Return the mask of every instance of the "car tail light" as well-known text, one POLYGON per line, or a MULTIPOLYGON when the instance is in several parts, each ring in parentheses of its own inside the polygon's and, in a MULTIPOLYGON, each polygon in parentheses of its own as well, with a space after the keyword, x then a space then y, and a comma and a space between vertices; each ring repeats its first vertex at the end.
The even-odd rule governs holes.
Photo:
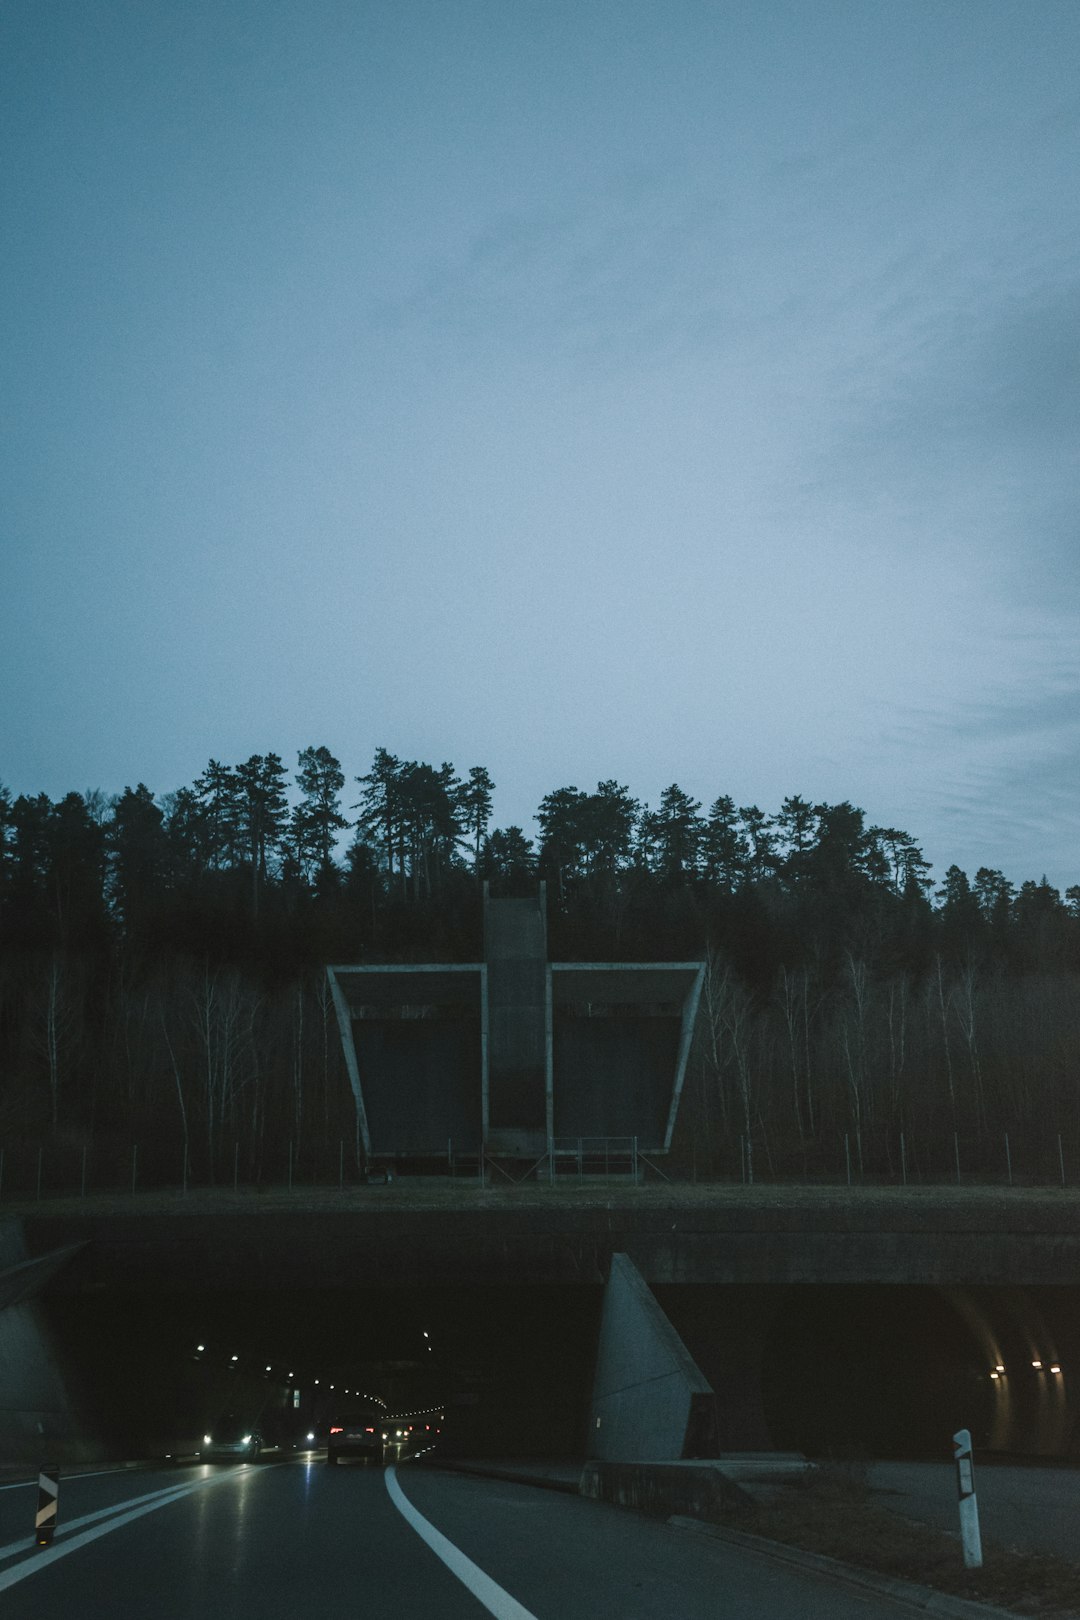
POLYGON ((375 1431, 373 1427, 366 1427, 364 1432, 370 1434, 374 1434, 375 1431))
POLYGON ((332 1426, 329 1431, 331 1435, 338 1434, 343 1432, 342 1426, 332 1426))

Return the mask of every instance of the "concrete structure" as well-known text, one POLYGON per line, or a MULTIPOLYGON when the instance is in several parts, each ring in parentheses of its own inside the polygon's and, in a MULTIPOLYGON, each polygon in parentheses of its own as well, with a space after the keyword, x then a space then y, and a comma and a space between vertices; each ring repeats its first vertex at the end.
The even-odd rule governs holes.
MULTIPOLYGON (((67 1407, 64 1345, 47 1346, 40 1314, 30 1328, 8 1312, 24 1309, 20 1290, 53 1268, 44 1297, 59 1323, 83 1313, 82 1300, 142 1299, 148 1320, 160 1315, 154 1300, 197 1298, 202 1319, 214 1314, 214 1299, 261 1298, 268 1323, 278 1319, 276 1297, 326 1295, 351 1297, 399 1295, 408 1311, 446 1312, 449 1294, 467 1294, 476 1332, 470 1355, 491 1345, 496 1366, 528 1340, 515 1311, 537 1289, 554 1289, 549 1315, 557 1327, 534 1356, 548 1389, 569 1382, 544 1365, 555 1339, 573 1347, 567 1354, 582 1374, 572 1433, 585 1437, 590 1403, 588 1370, 600 1339, 601 1296, 611 1274, 617 1279, 593 1401, 593 1426, 606 1407, 641 1420, 634 1451, 676 1450, 685 1396, 704 1398, 678 1355, 642 1297, 645 1284, 714 1393, 719 1452, 801 1444, 777 1402, 777 1377, 805 1411, 821 1412, 826 1437, 856 1405, 847 1366, 860 1378, 864 1412, 882 1388, 907 1386, 913 1410, 938 1399, 946 1438, 977 1409, 982 1446, 1034 1453, 1080 1456, 1080 1198, 1066 1192, 717 1188, 554 1189, 528 1184, 498 1193, 471 1185, 432 1190, 401 1184, 327 1196, 323 1210, 312 1192, 295 1201, 221 1198, 221 1207, 154 1207, 152 1200, 33 1208, 5 1223, 11 1305, 0 1313, 0 1351, 11 1407, 26 1415, 0 1423, 10 1440, 67 1407), (810 1316, 813 1300, 835 1298, 836 1336, 827 1344, 810 1316), (50 1394, 40 1399, 34 1379, 50 1357, 50 1394), (891 1358, 876 1325, 903 1343, 903 1359, 891 1358), (618 1256, 627 1256, 644 1282, 632 1284, 618 1256), (485 1302, 504 1293, 511 1305, 497 1313, 485 1302)), ((703 1450, 683 1429, 683 1450, 703 1450)))
POLYGON ((22 1231, 16 1222, 0 1223, 0 1457, 4 1462, 37 1464, 50 1455, 71 1462, 95 1456, 97 1439, 89 1431, 64 1368, 63 1348, 55 1344, 36 1297, 82 1247, 77 1243, 34 1258, 27 1257, 22 1231))
POLYGON ((631 1260, 624 1254, 614 1253, 605 1290, 586 1448, 590 1457, 609 1462, 672 1461, 715 1449, 710 1432, 714 1393, 631 1260))
POLYGON ((358 1144, 366 1155, 489 1155, 535 1161, 580 1139, 625 1139, 647 1153, 666 1153, 671 1145, 704 979, 704 963, 549 963, 543 883, 537 899, 490 899, 485 891, 485 961, 471 964, 336 965, 327 970, 356 1108, 358 1144))

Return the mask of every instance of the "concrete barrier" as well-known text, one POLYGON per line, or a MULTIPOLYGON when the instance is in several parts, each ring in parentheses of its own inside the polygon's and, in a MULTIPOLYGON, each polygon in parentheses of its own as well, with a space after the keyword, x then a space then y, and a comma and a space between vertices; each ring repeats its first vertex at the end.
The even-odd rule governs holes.
POLYGON ((584 1464, 579 1487, 581 1496, 637 1510, 650 1516, 665 1519, 675 1514, 717 1523, 725 1522, 741 1509, 751 1504, 751 1498, 734 1481, 727 1477, 719 1464, 710 1462, 693 1463, 621 1462, 591 1461, 584 1464))

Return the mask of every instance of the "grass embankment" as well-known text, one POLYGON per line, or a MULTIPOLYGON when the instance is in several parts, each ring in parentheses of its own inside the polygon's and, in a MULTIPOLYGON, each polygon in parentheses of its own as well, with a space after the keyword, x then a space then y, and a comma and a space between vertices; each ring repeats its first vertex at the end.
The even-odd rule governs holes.
POLYGON ((915 1522, 877 1504, 858 1465, 827 1465, 732 1520, 731 1527, 960 1597, 1010 1609, 1020 1615, 1075 1618, 1080 1612, 1080 1565, 983 1540, 984 1566, 978 1570, 964 1569, 959 1537, 915 1522))

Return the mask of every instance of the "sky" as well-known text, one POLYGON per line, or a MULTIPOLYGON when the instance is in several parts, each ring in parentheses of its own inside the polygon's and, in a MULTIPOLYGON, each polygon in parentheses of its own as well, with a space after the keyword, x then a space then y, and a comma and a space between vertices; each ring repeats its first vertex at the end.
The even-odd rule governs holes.
POLYGON ((720 793, 774 812, 786 795, 861 805, 871 823, 905 829, 935 864, 1080 883, 1080 5, 1067 0, 268 0, 5 0, 0 19, 0 778, 13 793, 188 785, 208 763, 326 744, 353 779, 376 751, 492 772, 496 823, 526 828, 547 791, 614 778, 651 805, 672 781, 708 805, 720 793))

